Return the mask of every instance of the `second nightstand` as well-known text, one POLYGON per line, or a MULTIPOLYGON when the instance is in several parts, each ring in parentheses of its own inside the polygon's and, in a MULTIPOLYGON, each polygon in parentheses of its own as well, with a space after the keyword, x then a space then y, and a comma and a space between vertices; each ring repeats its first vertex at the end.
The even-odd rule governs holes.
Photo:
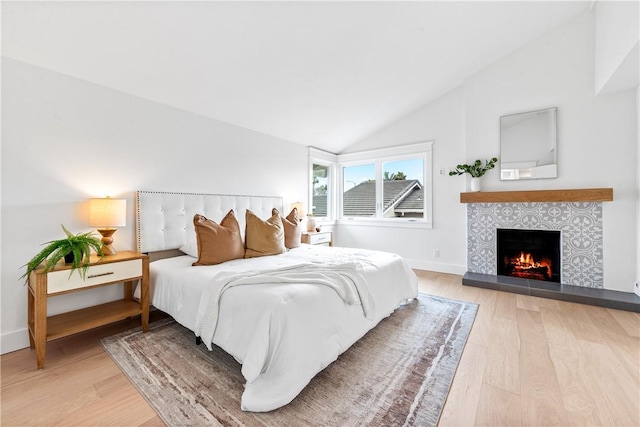
POLYGON ((306 232, 302 233, 301 238, 301 242, 314 245, 332 246, 332 231, 321 231, 319 232, 306 232))

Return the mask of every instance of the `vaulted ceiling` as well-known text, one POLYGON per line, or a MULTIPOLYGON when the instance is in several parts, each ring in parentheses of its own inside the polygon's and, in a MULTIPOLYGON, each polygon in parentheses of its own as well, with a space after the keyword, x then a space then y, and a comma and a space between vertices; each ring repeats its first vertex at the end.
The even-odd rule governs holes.
POLYGON ((114 89, 284 139, 337 153, 460 85, 466 78, 549 30, 588 10, 592 1, 418 2, 185 2, 54 2, 2 2, 2 52, 5 56, 114 89))

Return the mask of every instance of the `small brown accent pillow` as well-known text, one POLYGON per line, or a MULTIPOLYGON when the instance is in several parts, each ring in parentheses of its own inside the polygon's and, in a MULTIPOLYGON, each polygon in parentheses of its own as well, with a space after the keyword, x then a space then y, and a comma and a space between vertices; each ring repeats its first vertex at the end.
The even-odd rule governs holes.
MULTIPOLYGON (((282 219, 284 227, 285 239, 285 247, 289 249, 296 248, 301 245, 301 241, 302 225, 299 219, 298 214, 297 208, 293 208, 287 217, 282 219)), ((272 214, 279 212, 275 208, 272 210, 272 214)))
POLYGON ((275 255, 283 253, 287 250, 284 244, 284 227, 279 212, 277 212, 264 222, 247 208, 246 215, 246 229, 245 236, 246 248, 244 257, 248 258, 271 255, 275 255))
POLYGON ((231 209, 219 224, 199 214, 194 215, 194 225, 196 236, 198 251, 198 260, 192 264, 194 266, 222 264, 223 262, 244 257, 244 247, 240 231, 239 225, 235 217, 234 211, 231 209))

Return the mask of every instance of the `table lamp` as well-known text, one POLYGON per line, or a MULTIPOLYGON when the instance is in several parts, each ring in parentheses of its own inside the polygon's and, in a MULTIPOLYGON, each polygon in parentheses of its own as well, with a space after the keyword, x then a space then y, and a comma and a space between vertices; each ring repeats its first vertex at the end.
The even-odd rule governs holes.
POLYGON ((295 207, 297 210, 298 217, 301 222, 304 217, 304 203, 300 202, 295 202, 290 204, 290 210, 293 210, 295 207))
POLYGON ((92 227, 97 227, 97 231, 102 235, 102 248, 103 255, 114 255, 117 253, 112 245, 113 241, 112 235, 116 232, 116 227, 122 227, 126 226, 126 199, 114 199, 107 197, 105 198, 96 198, 90 199, 89 208, 89 225, 92 227))

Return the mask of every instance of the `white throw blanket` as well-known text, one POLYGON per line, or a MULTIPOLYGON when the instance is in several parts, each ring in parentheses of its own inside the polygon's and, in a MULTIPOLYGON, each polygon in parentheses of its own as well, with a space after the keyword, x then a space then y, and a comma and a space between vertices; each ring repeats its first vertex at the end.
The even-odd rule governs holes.
POLYGON ((212 343, 218 321, 220 299, 224 291, 234 286, 285 283, 305 283, 326 286, 334 290, 347 305, 361 305, 364 317, 371 320, 375 310, 375 305, 361 270, 361 265, 345 257, 334 258, 328 259, 322 259, 323 263, 304 263, 291 265, 277 269, 259 270, 238 274, 234 272, 222 272, 216 275, 204 290, 197 313, 194 332, 197 336, 201 337, 208 349, 212 350, 212 343))

